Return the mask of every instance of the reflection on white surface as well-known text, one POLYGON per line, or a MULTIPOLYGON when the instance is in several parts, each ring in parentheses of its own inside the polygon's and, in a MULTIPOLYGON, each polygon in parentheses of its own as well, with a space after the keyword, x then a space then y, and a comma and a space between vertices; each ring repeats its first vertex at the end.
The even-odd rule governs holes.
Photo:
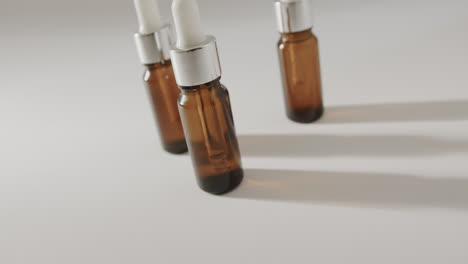
POLYGON ((397 103, 391 103, 355 105, 335 106, 328 107, 326 111, 326 115, 321 122, 326 123, 361 123, 384 122, 400 122, 423 121, 436 121, 459 120, 468 120, 468 100, 452 100, 450 101, 407 102, 397 103))
POLYGON ((344 206, 348 205, 353 206, 386 209, 407 208, 411 209, 430 208, 439 208, 468 210, 468 179, 462 178, 452 178, 447 175, 438 179, 434 179, 413 175, 372 173, 368 172, 299 171, 289 170, 252 169, 245 169, 245 182, 236 190, 226 196, 236 198, 318 204, 334 204, 344 206))
POLYGON ((396 157, 420 157, 447 154, 466 153, 468 150, 468 140, 447 139, 428 136, 422 136, 390 134, 381 133, 376 135, 351 135, 315 134, 307 135, 303 134, 255 135, 240 135, 239 138, 242 150, 242 154, 246 157, 252 156, 267 157, 344 157, 358 158, 359 157, 375 158, 396 157))

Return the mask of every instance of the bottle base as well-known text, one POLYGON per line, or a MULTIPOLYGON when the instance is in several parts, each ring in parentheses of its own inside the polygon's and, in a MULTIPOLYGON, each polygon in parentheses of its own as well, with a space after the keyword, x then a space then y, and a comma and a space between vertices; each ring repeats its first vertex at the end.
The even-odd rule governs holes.
POLYGON ((181 140, 181 141, 174 142, 166 144, 164 144, 163 148, 168 152, 172 154, 182 154, 188 152, 188 150, 187 145, 185 140, 181 140))
POLYGON ((213 176, 199 178, 198 181, 200 188, 206 192, 216 195, 221 195, 229 192, 233 190, 239 186, 243 179, 243 175, 244 175, 243 171, 240 167, 239 169, 213 176))
POLYGON ((314 122, 318 120, 322 117, 324 112, 324 108, 322 107, 316 107, 318 108, 313 108, 305 110, 290 112, 287 113, 289 119, 296 122, 301 123, 310 123, 314 122))

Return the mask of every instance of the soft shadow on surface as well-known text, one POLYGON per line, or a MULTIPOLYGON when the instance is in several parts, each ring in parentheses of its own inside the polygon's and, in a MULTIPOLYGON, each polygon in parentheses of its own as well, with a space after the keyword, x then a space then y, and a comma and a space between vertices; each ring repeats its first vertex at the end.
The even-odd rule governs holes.
POLYGON ((366 105, 335 106, 327 107, 324 116, 319 123, 350 123, 383 122, 397 122, 420 121, 433 121, 456 120, 464 120, 468 119, 468 100, 453 100, 451 101, 412 102, 406 103, 372 104, 366 105))
POLYGON ((343 172, 296 171, 288 170, 246 169, 244 183, 226 197, 236 198, 303 203, 347 205, 374 208, 433 208, 468 209, 468 180, 459 178, 434 179, 409 175, 371 173, 343 172))
POLYGON ((432 155, 445 153, 462 152, 468 151, 468 141, 458 140, 447 140, 440 138, 421 136, 387 135, 340 136, 332 135, 322 135, 240 135, 239 140, 241 147, 242 154, 246 156, 277 156, 286 157, 290 156, 294 157, 303 156, 364 156, 368 157, 389 156, 411 156, 432 155))

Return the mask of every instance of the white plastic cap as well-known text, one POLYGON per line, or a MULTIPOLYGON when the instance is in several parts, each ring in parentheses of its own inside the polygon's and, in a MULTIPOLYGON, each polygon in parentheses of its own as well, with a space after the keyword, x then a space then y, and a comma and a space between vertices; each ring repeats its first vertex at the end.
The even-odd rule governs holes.
POLYGON ((150 34, 158 31, 165 25, 162 21, 160 10, 157 0, 134 0, 134 3, 139 23, 139 34, 150 34))
POLYGON ((174 0, 172 5, 172 9, 173 13, 175 26, 177 34, 177 40, 176 47, 180 49, 189 49, 201 44, 206 41, 207 37, 202 30, 200 19, 199 8, 196 0, 174 0))

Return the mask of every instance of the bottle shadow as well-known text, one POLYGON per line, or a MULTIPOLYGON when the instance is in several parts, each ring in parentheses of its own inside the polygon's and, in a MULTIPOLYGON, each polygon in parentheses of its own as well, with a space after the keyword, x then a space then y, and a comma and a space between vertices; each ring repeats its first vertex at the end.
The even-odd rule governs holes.
POLYGON ((422 102, 397 103, 381 104, 356 105, 346 106, 337 106, 327 107, 324 117, 319 122, 324 124, 331 123, 362 123, 385 122, 402 122, 417 121, 468 120, 468 100, 463 100, 438 101, 422 102))
POLYGON ((257 169, 245 169, 245 180, 239 188, 227 195, 226 197, 257 200, 278 201, 297 203, 328 204, 374 208, 410 209, 415 208, 440 208, 468 210, 468 180, 459 178, 452 178, 436 179, 398 174, 386 174, 362 172, 329 172, 257 169))
POLYGON ((398 156, 402 157, 413 156, 419 156, 468 151, 468 141, 460 140, 450 140, 426 136, 390 135, 368 135, 348 136, 326 135, 319 134, 317 135, 240 135, 239 138, 242 154, 246 156, 297 157, 306 156, 318 156, 322 157, 333 156, 363 156, 367 157, 398 156))

